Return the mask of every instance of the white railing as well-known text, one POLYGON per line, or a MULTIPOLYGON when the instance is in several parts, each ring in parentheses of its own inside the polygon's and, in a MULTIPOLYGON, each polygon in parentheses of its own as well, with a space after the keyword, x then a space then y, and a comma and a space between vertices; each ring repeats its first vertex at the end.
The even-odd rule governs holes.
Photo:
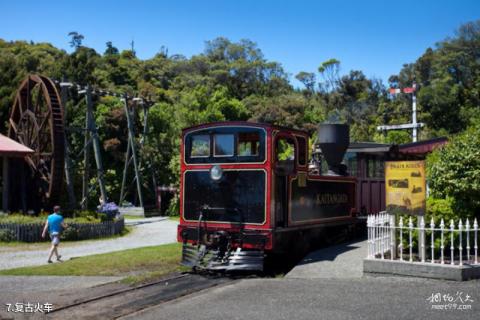
POLYGON ((446 225, 443 218, 438 226, 436 226, 432 217, 429 225, 426 225, 423 215, 417 218, 418 223, 415 227, 410 216, 406 222, 400 216, 397 226, 395 216, 383 212, 375 215, 369 215, 367 219, 368 237, 368 248, 367 258, 372 259, 387 259, 414 262, 414 261, 456 265, 471 264, 478 264, 478 223, 476 217, 472 225, 467 218, 464 224, 462 220, 455 223, 452 219, 449 225, 446 225), (435 250, 435 240, 440 239, 440 243, 439 250, 435 250), (406 248, 403 246, 406 242, 406 248), (458 239, 454 236, 457 235, 458 239))

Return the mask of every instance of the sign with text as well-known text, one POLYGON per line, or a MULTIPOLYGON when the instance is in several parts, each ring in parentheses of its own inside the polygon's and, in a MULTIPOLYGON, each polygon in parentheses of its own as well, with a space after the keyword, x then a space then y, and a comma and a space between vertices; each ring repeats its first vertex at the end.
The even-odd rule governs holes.
POLYGON ((426 192, 425 165, 425 161, 387 161, 385 164, 385 178, 386 200, 386 208, 389 213, 399 214, 424 215, 426 206, 426 192))

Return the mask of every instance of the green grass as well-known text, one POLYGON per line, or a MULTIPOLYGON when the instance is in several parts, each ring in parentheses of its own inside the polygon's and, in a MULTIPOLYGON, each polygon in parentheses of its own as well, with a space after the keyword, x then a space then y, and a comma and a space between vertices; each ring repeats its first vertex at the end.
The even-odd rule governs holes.
POLYGON ((169 216, 169 220, 175 221, 179 222, 180 220, 180 216, 169 216))
POLYGON ((186 271, 186 269, 179 264, 181 256, 181 244, 175 243, 171 244, 131 249, 115 252, 82 257, 60 263, 51 264, 31 267, 26 267, 4 270, 0 270, 0 275, 25 275, 29 276, 36 275, 77 276, 125 276, 124 282, 131 283, 136 283, 175 272, 186 271))

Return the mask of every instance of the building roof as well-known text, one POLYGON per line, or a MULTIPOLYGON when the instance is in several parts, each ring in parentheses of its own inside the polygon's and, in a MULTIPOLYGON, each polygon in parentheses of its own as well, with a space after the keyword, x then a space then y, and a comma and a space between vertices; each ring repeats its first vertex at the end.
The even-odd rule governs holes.
POLYGON ((0 135, 0 156, 13 157, 23 157, 34 152, 33 150, 7 137, 1 134, 0 135))
POLYGON ((445 137, 436 138, 422 141, 421 141, 399 145, 399 152, 406 154, 424 154, 432 152, 433 150, 446 144, 449 140, 445 137))
POLYGON ((386 152, 390 152, 394 146, 393 144, 389 144, 370 142, 351 142, 347 150, 347 152, 368 153, 386 152))

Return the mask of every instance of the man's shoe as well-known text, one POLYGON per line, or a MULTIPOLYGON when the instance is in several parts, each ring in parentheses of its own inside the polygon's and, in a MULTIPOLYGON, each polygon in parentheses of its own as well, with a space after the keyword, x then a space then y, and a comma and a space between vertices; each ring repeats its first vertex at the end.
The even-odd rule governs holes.
POLYGON ((47 262, 49 263, 53 263, 52 260, 48 260, 47 262))
POLYGON ((59 255, 57 258, 57 261, 62 261, 61 258, 63 256, 59 255))

